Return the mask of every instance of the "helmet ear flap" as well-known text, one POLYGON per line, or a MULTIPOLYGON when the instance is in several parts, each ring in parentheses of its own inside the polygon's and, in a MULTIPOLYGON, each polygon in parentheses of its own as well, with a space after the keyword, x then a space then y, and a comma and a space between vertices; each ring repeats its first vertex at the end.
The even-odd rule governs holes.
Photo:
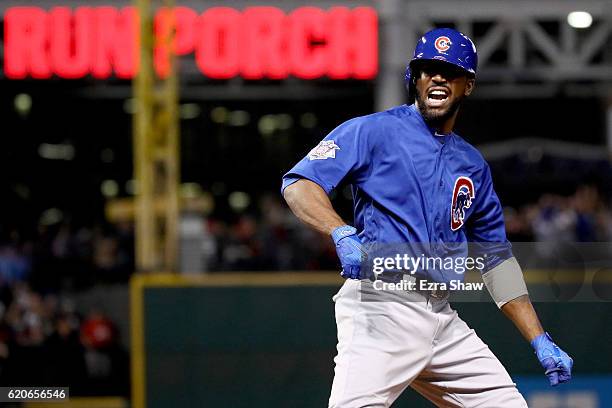
POLYGON ((415 102, 416 94, 416 78, 412 76, 411 76, 410 80, 407 86, 408 98, 408 104, 411 104, 415 102))
POLYGON ((421 69, 422 61, 416 60, 418 61, 412 61, 410 64, 411 77, 411 81, 413 85, 416 85, 417 80, 421 75, 421 69))

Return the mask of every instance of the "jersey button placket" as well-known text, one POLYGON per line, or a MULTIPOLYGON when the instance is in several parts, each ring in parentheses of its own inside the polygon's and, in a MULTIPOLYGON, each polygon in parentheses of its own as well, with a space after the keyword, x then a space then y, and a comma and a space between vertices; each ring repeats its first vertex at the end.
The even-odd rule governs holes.
POLYGON ((441 208, 438 209, 435 219, 435 223, 436 227, 435 231, 437 231, 436 242, 442 243, 444 236, 443 229, 443 225, 441 225, 441 221, 442 215, 446 209, 446 202, 444 199, 444 172, 445 168, 444 164, 444 156, 445 148, 447 144, 446 143, 441 147, 440 156, 440 171, 438 187, 440 198, 443 198, 439 201, 441 204, 441 208))
POLYGON ((436 216, 436 231, 438 231, 438 241, 441 236, 443 236, 442 231, 442 225, 440 225, 440 220, 442 216, 441 214, 445 211, 446 206, 446 202, 444 198, 444 187, 443 176, 441 176, 439 183, 439 193, 441 200, 440 199, 441 206, 442 207, 438 209, 438 212, 436 216))

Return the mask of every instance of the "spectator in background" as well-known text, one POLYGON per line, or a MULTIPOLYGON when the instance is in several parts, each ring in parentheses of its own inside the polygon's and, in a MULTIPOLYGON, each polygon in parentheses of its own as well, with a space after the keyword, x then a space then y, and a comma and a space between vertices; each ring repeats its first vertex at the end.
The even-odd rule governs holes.
POLYGON ((511 207, 506 207, 504 210, 504 216, 508 239, 512 242, 529 242, 533 240, 533 235, 528 216, 527 217, 528 212, 524 208, 518 211, 511 207))
POLYGON ((533 221, 532 228, 534 232, 535 241, 544 242, 575 242, 576 238, 576 214, 573 208, 570 207, 571 200, 567 198, 548 194, 541 197, 538 203, 539 212, 533 221))
POLYGON ((8 354, 4 373, 4 379, 10 379, 11 384, 15 385, 40 384, 44 383, 44 377, 47 354, 44 347, 46 323, 43 318, 42 307, 42 300, 40 295, 31 291, 27 284, 21 283, 16 285, 12 303, 8 307, 4 320, 7 324, 11 335, 8 341, 8 354))
POLYGON ((5 244, 0 247, 0 287, 12 285, 16 283, 25 281, 30 277, 31 267, 30 261, 26 255, 26 247, 18 244, 17 234, 13 232, 11 242, 5 244))
POLYGON ((597 212, 603 205, 598 193, 597 189, 592 186, 581 186, 571 198, 572 202, 571 205, 576 213, 576 240, 579 242, 592 242, 597 241, 602 238, 598 232, 597 221, 597 212))
POLYGON ((599 241, 606 242, 612 242, 612 213, 604 208, 600 208, 596 215, 596 225, 597 223, 599 241))
POLYGON ((53 331, 50 336, 46 339, 46 350, 48 354, 48 363, 46 369, 46 384, 57 386, 65 386, 70 385, 72 393, 79 394, 83 392, 83 389, 86 384, 87 373, 85 368, 84 349, 79 339, 79 321, 77 316, 71 313, 61 312, 53 320, 53 331))
POLYGON ((222 220, 212 218, 208 220, 208 230, 215 243, 217 255, 208 261, 213 271, 272 271, 336 269, 337 260, 332 242, 305 227, 295 220, 285 205, 275 195, 267 194, 260 199, 258 208, 259 218, 249 214, 240 214, 234 222, 228 225, 222 220))
POLYGON ((126 354, 119 344, 115 325, 101 313, 91 313, 82 325, 71 301, 67 299, 61 300, 53 294, 42 295, 36 292, 25 282, 19 282, 10 287, 8 296, 5 290, 0 303, 0 382, 4 385, 23 385, 70 386, 74 395, 127 395, 129 382, 127 376, 129 371, 126 354))
POLYGON ((94 281, 108 283, 126 283, 134 270, 134 257, 133 224, 129 223, 120 223, 117 227, 105 226, 99 226, 95 228, 92 237, 92 259, 95 277, 94 281))
POLYGON ((259 258, 260 250, 260 243, 256 238, 256 234, 259 228, 258 221, 253 217, 249 215, 243 215, 238 218, 237 222, 230 227, 227 241, 222 251, 222 264, 224 269, 231 270, 245 271, 250 270, 260 270, 259 258))
POLYGON ((112 321, 99 311, 93 310, 83 321, 80 331, 80 338, 85 350, 84 354, 86 371, 88 380, 88 388, 87 393, 98 395, 127 395, 129 383, 128 379, 129 367, 127 355, 120 346, 118 340, 118 332, 112 321))
POLYGON ((578 188, 575 193, 567 197, 550 194, 543 194, 536 204, 527 205, 517 211, 512 208, 505 208, 508 235, 511 241, 528 241, 562 243, 567 242, 606 242, 612 240, 612 215, 608 207, 595 187, 586 185, 578 188))
POLYGON ((12 334, 10 328, 6 323, 4 318, 6 310, 5 303, 0 302, 0 383, 4 384, 6 376, 7 363, 9 355, 9 346, 12 334))

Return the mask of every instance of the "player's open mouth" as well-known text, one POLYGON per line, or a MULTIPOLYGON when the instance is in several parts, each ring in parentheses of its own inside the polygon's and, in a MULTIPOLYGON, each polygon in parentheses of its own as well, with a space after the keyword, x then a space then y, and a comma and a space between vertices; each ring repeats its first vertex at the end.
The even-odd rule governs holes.
POLYGON ((427 101, 429 105, 433 107, 442 106, 447 100, 449 96, 449 92, 446 88, 440 87, 434 87, 429 90, 427 96, 427 101))

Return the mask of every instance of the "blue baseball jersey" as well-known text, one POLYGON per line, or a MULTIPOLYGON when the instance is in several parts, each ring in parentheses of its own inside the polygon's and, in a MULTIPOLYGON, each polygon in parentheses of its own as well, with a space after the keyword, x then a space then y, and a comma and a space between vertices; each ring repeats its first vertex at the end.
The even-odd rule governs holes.
MULTIPOLYGON (((283 177, 282 190, 300 178, 309 179, 323 188, 328 194, 342 182, 352 185, 354 205, 354 223, 363 244, 384 244, 423 243, 438 244, 476 242, 487 243, 507 243, 502 207, 494 190, 489 166, 478 151, 457 134, 439 136, 428 126, 415 106, 402 105, 386 111, 352 119, 340 125, 330 133, 283 177)), ((512 255, 507 249, 490 258, 486 270, 512 255)), ((446 280, 440 276, 435 280, 446 280)))

